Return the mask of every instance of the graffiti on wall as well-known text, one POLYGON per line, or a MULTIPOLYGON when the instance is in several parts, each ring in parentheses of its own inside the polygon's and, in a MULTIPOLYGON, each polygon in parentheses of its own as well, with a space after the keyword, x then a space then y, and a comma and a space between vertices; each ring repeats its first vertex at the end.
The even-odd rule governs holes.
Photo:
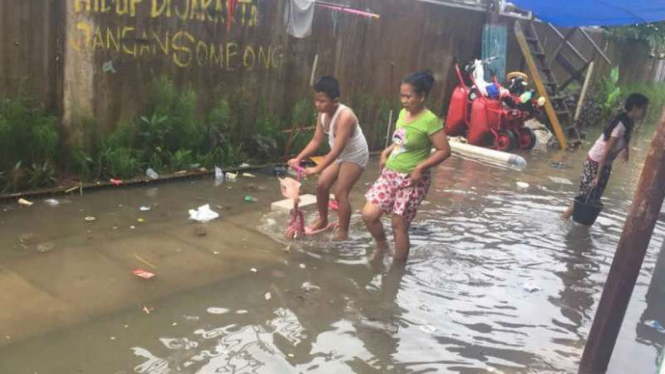
MULTIPOLYGON (((74 37, 70 38, 70 44, 75 50, 95 53, 100 52, 130 56, 135 59, 166 58, 180 68, 187 68, 196 66, 220 69, 224 71, 255 70, 267 70, 280 69, 284 58, 284 50, 280 45, 243 43, 231 40, 221 41, 211 41, 198 37, 196 33, 188 30, 186 26, 193 22, 203 22, 227 31, 229 0, 72 0, 74 14, 87 14, 102 17, 113 17, 120 26, 99 26, 91 21, 81 21, 75 24, 74 37), (181 26, 175 30, 147 27, 141 30, 133 24, 122 26, 124 20, 138 17, 156 19, 176 19, 181 26)), ((258 0, 237 0, 237 6, 233 18, 232 27, 255 28, 258 24, 258 0)))

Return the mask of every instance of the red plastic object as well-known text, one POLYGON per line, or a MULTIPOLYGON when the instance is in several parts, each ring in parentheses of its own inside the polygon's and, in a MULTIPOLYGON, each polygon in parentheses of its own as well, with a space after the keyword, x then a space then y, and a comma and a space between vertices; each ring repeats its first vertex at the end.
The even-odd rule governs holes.
POLYGON ((501 104, 499 100, 494 100, 483 97, 478 97, 472 104, 470 125, 469 127, 468 140, 471 145, 484 145, 492 140, 493 130, 494 128, 495 132, 499 125, 501 118, 501 104))
POLYGON ((134 269, 133 273, 135 276, 140 277, 146 279, 150 279, 156 276, 155 275, 155 274, 140 268, 135 270, 134 269))
POLYGON ((446 134, 450 136, 461 136, 465 134, 467 129, 468 113, 469 104, 468 102, 469 88, 459 85, 454 90, 451 99, 446 119, 445 130, 446 134))

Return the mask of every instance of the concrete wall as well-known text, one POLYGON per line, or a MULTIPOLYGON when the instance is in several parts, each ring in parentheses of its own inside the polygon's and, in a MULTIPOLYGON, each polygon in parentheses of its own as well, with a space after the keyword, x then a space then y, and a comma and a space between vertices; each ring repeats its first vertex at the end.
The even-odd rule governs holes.
MULTIPOLYGON (((286 0, 240 0, 235 19, 228 31, 225 16, 226 0, 23 0, 0 2, 0 27, 3 43, 0 47, 0 91, 11 92, 25 76, 29 91, 50 107, 60 108, 65 129, 79 117, 95 117, 104 131, 110 130, 121 118, 132 118, 143 113, 151 82, 161 75, 170 76, 180 88, 192 87, 199 93, 199 105, 202 111, 210 105, 215 92, 221 91, 228 97, 242 97, 249 100, 251 109, 260 100, 264 100, 271 111, 284 115, 290 112, 295 102, 310 94, 308 87, 314 56, 320 56, 316 75, 333 74, 340 78, 345 99, 361 94, 397 100, 397 82, 408 72, 428 68, 435 72, 437 84, 432 95, 432 101, 440 114, 457 80, 452 67, 455 59, 466 61, 480 55, 482 28, 486 18, 483 12, 409 0, 354 0, 352 6, 381 14, 380 21, 317 8, 312 37, 298 40, 286 34, 283 19, 286 0)), ((523 58, 512 34, 512 20, 504 19, 509 28, 508 70, 518 70, 523 58)), ((555 48, 554 35, 539 25, 549 50, 555 48)), ((597 71, 602 75, 609 69, 601 66, 597 71)), ((591 51, 588 45, 582 49, 586 56, 591 51)), ((600 35, 596 35, 600 44, 604 43, 600 35)))

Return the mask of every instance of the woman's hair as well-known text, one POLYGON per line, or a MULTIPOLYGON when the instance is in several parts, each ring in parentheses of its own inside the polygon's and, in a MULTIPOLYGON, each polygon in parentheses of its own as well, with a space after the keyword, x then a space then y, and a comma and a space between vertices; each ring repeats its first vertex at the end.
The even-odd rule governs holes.
POLYGON ((341 96, 341 91, 338 80, 331 76, 323 76, 315 83, 314 88, 315 92, 322 93, 326 94, 331 100, 335 100, 341 96))
POLYGON ((634 123, 627 114, 629 112, 635 108, 643 108, 649 104, 649 100, 645 95, 634 93, 629 95, 624 104, 624 111, 611 120, 605 128, 603 132, 603 137, 605 141, 609 140, 613 131, 620 121, 623 124, 626 130, 624 136, 626 143, 629 143, 634 127, 634 123))
POLYGON ((412 86, 414 90, 418 95, 427 97, 429 94, 435 82, 435 79, 431 71, 426 69, 422 71, 413 73, 408 76, 402 80, 401 84, 408 84, 412 86))

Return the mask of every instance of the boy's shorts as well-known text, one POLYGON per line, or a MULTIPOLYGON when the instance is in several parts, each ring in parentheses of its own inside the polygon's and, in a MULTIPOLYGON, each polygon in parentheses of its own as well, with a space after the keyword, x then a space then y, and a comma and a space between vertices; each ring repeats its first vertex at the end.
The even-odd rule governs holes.
POLYGON ((414 184, 409 173, 401 173, 384 168, 381 175, 365 195, 367 201, 377 206, 384 212, 388 214, 402 215, 410 224, 416 215, 419 206, 425 198, 429 189, 431 181, 431 177, 430 173, 423 173, 421 180, 414 184))

